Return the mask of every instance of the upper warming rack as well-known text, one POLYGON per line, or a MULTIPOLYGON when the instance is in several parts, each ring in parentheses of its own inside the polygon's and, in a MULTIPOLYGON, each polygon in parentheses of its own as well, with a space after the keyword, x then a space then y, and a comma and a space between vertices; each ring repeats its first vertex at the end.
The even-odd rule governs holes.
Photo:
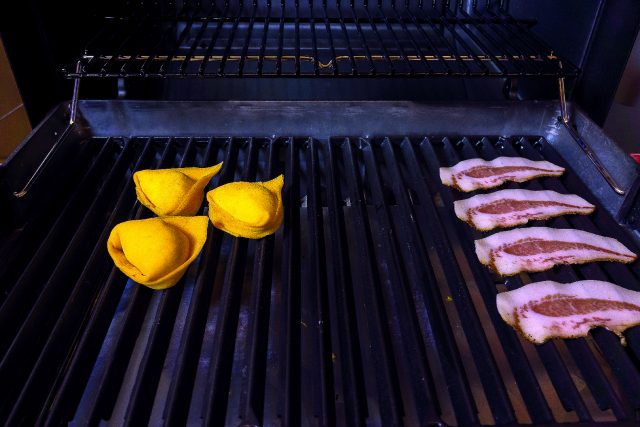
POLYGON ((105 19, 105 25, 89 43, 79 61, 63 70, 68 77, 121 77, 142 76, 165 77, 209 77, 276 76, 307 77, 345 76, 469 76, 513 77, 530 76, 564 77, 577 75, 576 67, 555 55, 553 50, 530 31, 533 21, 516 19, 508 14, 503 1, 400 1, 390 0, 348 2, 307 0, 253 1, 210 0, 211 2, 188 2, 154 10, 138 5, 105 19))

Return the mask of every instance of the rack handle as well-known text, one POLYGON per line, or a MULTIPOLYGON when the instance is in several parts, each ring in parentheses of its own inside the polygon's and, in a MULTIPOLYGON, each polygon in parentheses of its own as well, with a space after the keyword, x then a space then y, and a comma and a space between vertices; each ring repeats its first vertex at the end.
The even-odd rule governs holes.
MULTIPOLYGON (((575 141, 586 154, 599 172, 615 192, 620 195, 624 195, 625 191, 620 187, 607 169, 602 163, 595 152, 592 149, 580 136, 575 128, 571 124, 571 118, 568 111, 566 100, 564 77, 560 77, 559 80, 559 89, 560 99, 561 115, 560 120, 575 141)), ((559 67, 562 68, 561 62, 559 67)))
MULTIPOLYGON (((65 129, 49 150, 21 190, 13 192, 13 197, 20 198, 26 196, 30 189, 61 144, 73 127, 76 122, 80 87, 80 77, 75 77, 74 84, 73 93, 71 102, 69 122, 65 129)), ((79 75, 82 67, 81 61, 78 61, 76 65, 76 74, 79 75)))
POLYGON ((567 123, 563 121, 565 126, 576 142, 587 155, 598 171, 617 194, 624 195, 625 191, 619 186, 606 167, 602 163, 599 159, 597 155, 586 142, 585 143, 572 126, 567 123))

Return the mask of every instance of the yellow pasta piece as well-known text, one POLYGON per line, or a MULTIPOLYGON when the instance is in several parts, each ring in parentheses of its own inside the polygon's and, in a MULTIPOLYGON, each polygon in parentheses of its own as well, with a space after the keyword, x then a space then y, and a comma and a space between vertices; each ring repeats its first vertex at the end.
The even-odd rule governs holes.
POLYGON ((207 200, 209 204, 209 216, 214 226, 237 237, 243 237, 257 239, 273 233, 279 228, 283 218, 283 211, 281 191, 284 184, 284 176, 280 175, 272 180, 264 182, 234 182, 215 188, 207 193, 207 200))
POLYGON ((195 216, 193 217, 166 217, 126 221, 115 226, 110 235, 107 244, 108 251, 117 267, 126 275, 136 282, 153 289, 164 289, 175 285, 185 273, 187 268, 197 257, 206 241, 208 222, 207 216, 195 216))
POLYGON ((196 214, 204 198, 204 189, 214 175, 222 168, 222 163, 206 168, 193 167, 137 171, 133 176, 138 200, 145 206, 159 216, 190 216, 196 214))

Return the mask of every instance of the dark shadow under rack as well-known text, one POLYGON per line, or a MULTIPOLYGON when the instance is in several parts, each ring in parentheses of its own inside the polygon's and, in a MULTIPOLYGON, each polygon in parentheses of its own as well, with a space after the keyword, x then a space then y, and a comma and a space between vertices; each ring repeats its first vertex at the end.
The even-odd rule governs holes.
POLYGON ((238 77, 247 76, 334 77, 405 76, 498 77, 519 77, 528 76, 561 77, 577 75, 578 68, 556 56, 553 50, 529 30, 534 22, 511 17, 501 3, 488 1, 480 7, 476 1, 465 7, 461 3, 383 2, 315 2, 311 0, 283 2, 250 3, 238 2, 186 3, 174 13, 149 14, 106 19, 98 35, 89 43, 79 62, 63 70, 68 77, 238 77))

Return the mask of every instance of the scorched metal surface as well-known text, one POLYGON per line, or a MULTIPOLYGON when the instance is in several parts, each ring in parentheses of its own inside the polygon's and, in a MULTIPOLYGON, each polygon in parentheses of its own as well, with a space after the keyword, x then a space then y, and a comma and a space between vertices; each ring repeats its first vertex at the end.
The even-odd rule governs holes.
MULTIPOLYGON (((585 339, 551 341, 537 347, 523 340, 501 320, 495 306, 495 292, 538 280, 570 281, 585 278, 608 280, 639 291, 638 266, 598 263, 503 279, 493 276, 479 263, 473 251, 473 239, 480 235, 455 218, 451 202, 463 195, 440 185, 436 169, 470 157, 522 156, 550 161, 569 168, 563 178, 547 178, 508 186, 575 193, 595 203, 599 199, 560 154, 566 147, 550 144, 544 135, 505 136, 413 134, 409 136, 344 137, 88 136, 74 150, 59 181, 47 180, 32 188, 48 203, 12 219, 1 240, 0 419, 8 424, 96 424, 104 420, 119 424, 334 425, 380 425, 604 423, 637 424, 640 407, 640 329, 628 330, 626 348, 613 333, 598 328, 585 339), (274 236, 255 241, 234 238, 211 227, 205 248, 179 284, 167 291, 154 292, 130 281, 114 267, 105 249, 108 232, 120 221, 152 215, 136 202, 131 173, 146 168, 213 165, 222 160, 226 164, 208 188, 237 180, 263 180, 284 172, 284 224, 274 236)), ((574 227, 615 237, 638 252, 637 242, 602 205, 589 217, 568 216, 539 223, 561 228, 574 227)), ((60 167, 54 159, 48 168, 60 167)))

